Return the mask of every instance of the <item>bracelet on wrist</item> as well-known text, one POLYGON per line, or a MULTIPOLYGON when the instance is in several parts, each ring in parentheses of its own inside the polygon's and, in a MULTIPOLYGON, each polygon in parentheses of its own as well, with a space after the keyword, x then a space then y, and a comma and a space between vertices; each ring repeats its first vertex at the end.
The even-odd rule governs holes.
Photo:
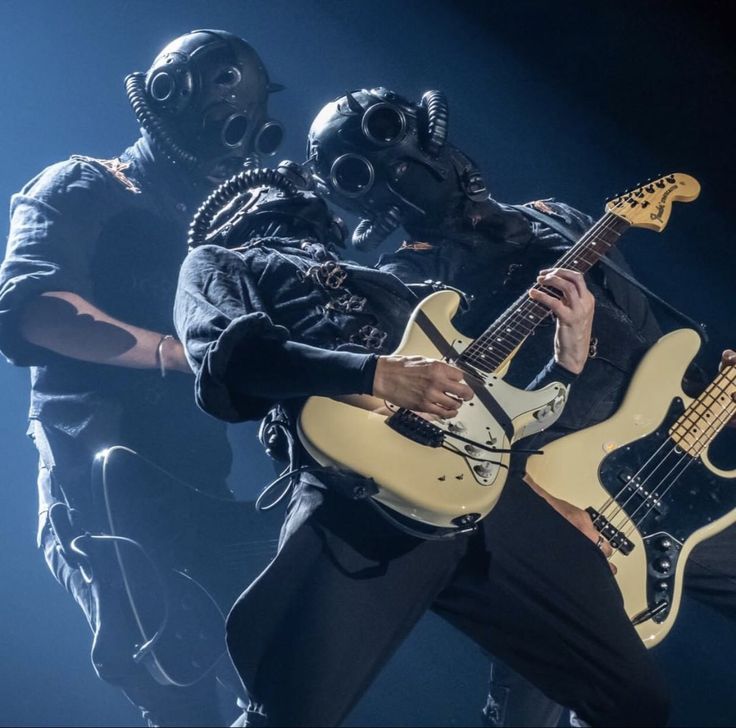
POLYGON ((159 368, 162 379, 165 378, 167 373, 167 369, 164 354, 164 345, 167 340, 172 340, 175 338, 171 335, 168 334, 162 335, 157 346, 156 353, 156 363, 159 368))

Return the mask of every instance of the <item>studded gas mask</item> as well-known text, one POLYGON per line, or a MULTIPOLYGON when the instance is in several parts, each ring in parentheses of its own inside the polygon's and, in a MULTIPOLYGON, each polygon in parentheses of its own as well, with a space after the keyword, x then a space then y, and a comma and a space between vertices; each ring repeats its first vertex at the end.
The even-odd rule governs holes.
POLYGON ((486 197, 485 185, 474 163, 447 142, 448 111, 444 95, 437 91, 427 91, 416 105, 383 87, 351 93, 325 106, 315 119, 310 129, 307 149, 308 163, 318 188, 339 206, 362 217, 352 237, 353 246, 362 250, 375 248, 399 226, 426 226, 457 197, 481 200, 486 197))
POLYGON ((166 46, 156 58, 147 73, 133 73, 126 78, 126 91, 138 121, 165 155, 174 163, 197 169, 209 176, 226 178, 249 162, 255 167, 259 155, 275 154, 283 136, 281 124, 267 117, 267 95, 283 88, 269 81, 267 73, 258 55, 250 45, 233 34, 218 30, 196 30, 177 38, 166 46))

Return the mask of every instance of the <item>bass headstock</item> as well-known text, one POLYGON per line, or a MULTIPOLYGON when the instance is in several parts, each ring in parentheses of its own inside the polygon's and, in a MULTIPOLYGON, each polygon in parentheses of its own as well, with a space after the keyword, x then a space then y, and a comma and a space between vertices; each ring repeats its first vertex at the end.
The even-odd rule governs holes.
POLYGON ((628 222, 631 226, 644 228, 660 232, 667 226, 673 202, 689 202, 696 199, 700 192, 700 183, 690 175, 679 173, 673 173, 650 181, 609 201, 606 206, 606 211, 628 222))

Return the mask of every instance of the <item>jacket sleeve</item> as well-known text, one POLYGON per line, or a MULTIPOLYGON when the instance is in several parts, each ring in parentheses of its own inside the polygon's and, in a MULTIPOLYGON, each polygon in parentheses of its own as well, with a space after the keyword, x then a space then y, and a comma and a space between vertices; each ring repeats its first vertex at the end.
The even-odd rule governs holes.
POLYGON ((13 363, 24 366, 44 363, 48 352, 25 341, 19 331, 19 315, 27 301, 49 291, 68 291, 89 299, 92 295, 91 265, 98 238, 110 209, 109 187, 102 171, 90 163, 79 160, 72 160, 48 167, 11 199, 9 235, 5 258, 0 269, 0 351, 13 363))
POLYGON ((233 252, 214 246, 204 246, 191 253, 181 268, 174 313, 176 327, 195 375, 195 393, 198 405, 212 416, 231 422, 262 418, 275 402, 313 395, 328 396, 368 393, 372 391, 376 360, 374 355, 318 348, 292 339, 289 330, 273 322, 259 286, 242 258, 233 252))

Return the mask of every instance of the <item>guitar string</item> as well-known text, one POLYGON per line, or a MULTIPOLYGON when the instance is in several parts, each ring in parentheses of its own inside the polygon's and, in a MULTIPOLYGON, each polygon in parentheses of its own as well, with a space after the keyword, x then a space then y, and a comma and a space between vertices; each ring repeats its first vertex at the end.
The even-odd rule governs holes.
MULTIPOLYGON (((556 263, 554 267, 562 267, 574 257, 575 248, 580 247, 582 253, 586 254, 591 251, 585 250, 586 246, 592 242, 596 235, 614 230, 615 224, 624 220, 611 212, 611 210, 620 209, 626 202, 622 199, 607 210, 601 218, 585 233, 583 237, 564 253, 556 263)), ((507 320, 501 320, 494 326, 479 336, 470 346, 484 343, 495 336, 502 325, 508 325, 512 323, 517 323, 521 320, 526 321, 525 314, 517 310, 526 303, 533 301, 528 296, 528 292, 520 297, 512 306, 516 309, 507 320)), ((539 304, 534 303, 544 309, 545 314, 550 311, 539 304)), ((517 346, 515 345, 506 352, 506 356, 517 346)), ((603 241, 610 248, 611 244, 603 241)))
MULTIPOLYGON (((598 518, 594 519, 594 525, 597 525, 599 518, 607 518, 614 528, 613 519, 615 519, 632 499, 637 496, 637 490, 632 491, 628 498, 623 503, 619 503, 618 499, 626 490, 631 482, 640 477, 651 462, 671 441, 671 437, 668 436, 659 447, 632 477, 632 479, 625 485, 621 489, 615 496, 611 496, 605 504, 601 507, 601 511, 598 518), (618 506, 611 515, 605 513, 612 503, 618 506)), ((694 408, 698 403, 700 398, 691 403, 677 420, 675 424, 676 428, 680 422, 691 420, 694 408)), ((641 489, 657 470, 664 463, 671 453, 667 453, 664 459, 657 464, 654 468, 639 485, 638 491, 641 492, 641 489)), ((703 393, 707 392, 716 383, 712 383, 703 393)), ((624 512, 623 518, 627 519, 627 514, 624 512)), ((676 447, 670 452, 675 452, 676 447)), ((715 436, 716 432, 711 438, 715 436)))
MULTIPOLYGON (((620 234, 615 228, 617 223, 625 222, 630 225, 626 219, 616 215, 613 211, 621 208, 625 205, 630 204, 631 198, 641 187, 630 193, 626 193, 619 198, 618 202, 610 207, 599 221, 587 231, 585 235, 568 250, 557 263, 555 267, 562 267, 573 258, 576 247, 580 246, 580 255, 574 257, 585 259, 586 254, 593 252, 585 246, 598 241, 592 241, 595 234, 612 231, 617 233, 617 238, 612 243, 604 239, 599 240, 609 248, 596 258, 595 262, 585 261, 591 267, 604 255, 614 247, 620 234)), ((474 346, 478 340, 483 343, 484 336, 486 341, 498 332, 499 325, 492 331, 484 332, 476 341, 472 342, 469 348, 474 346)), ((497 367, 524 341, 522 340, 504 352, 503 347, 498 347, 505 357, 498 362, 497 367)), ((549 315, 550 311, 540 304, 535 305, 543 307, 544 313, 532 328, 525 332, 525 339, 538 323, 549 315)), ((551 291, 542 286, 532 286, 559 299, 556 291, 551 291)), ((518 323, 520 312, 516 311, 516 323, 518 323)), ((655 184, 660 180, 653 180, 650 184, 655 184)), ((514 322, 513 315, 508 323, 514 322)), ((532 301, 527 297, 524 302, 532 301)), ((524 321, 527 317, 521 316, 524 321)))
MULTIPOLYGON (((651 491, 637 508, 630 514, 623 513, 623 522, 618 526, 614 524, 613 520, 637 494, 636 489, 616 510, 609 519, 609 523, 626 537, 630 536, 635 528, 646 518, 656 506, 657 501, 662 499, 688 466, 683 469, 663 492, 659 494, 658 489, 685 459, 690 458, 689 462, 695 460, 720 431, 723 427, 736 413, 736 402, 733 405, 723 409, 720 415, 716 417, 716 423, 697 437, 698 441, 704 439, 704 443, 695 442, 700 448, 698 455, 693 458, 686 453, 682 454, 679 460, 651 491), (652 504, 636 524, 632 524, 625 533, 622 528, 626 525, 626 520, 632 521, 638 512, 647 505, 650 500, 652 504)), ((678 455, 678 448, 676 444, 647 476, 641 484, 642 487, 666 461, 672 455, 678 455)), ((632 478, 633 480, 642 473, 648 463, 652 460, 653 455, 632 478)), ((671 442, 672 438, 668 437, 655 453, 671 442)), ((685 412, 677 421, 686 419, 685 412)), ((616 497, 627 489, 625 485, 616 497)))
MULTIPOLYGON (((523 338, 527 338, 530 334, 551 312, 547 307, 529 298, 527 290, 512 306, 514 309, 513 313, 497 322, 469 345, 468 349, 479 348, 490 343, 493 338, 497 339, 501 329, 517 327, 523 322, 527 328, 522 328, 523 338), (537 318, 534 324, 529 324, 526 317, 533 313, 537 318), (531 312, 523 311, 524 306, 534 306, 531 312)), ((616 232, 615 226, 624 220, 608 210, 597 223, 590 228, 585 237, 588 238, 581 247, 580 254, 575 254, 574 248, 578 246, 579 242, 563 254, 553 267, 560 268, 572 260, 584 259, 587 254, 594 251, 585 250, 585 246, 592 242, 594 237, 610 231, 616 232)), ((503 358, 498 362, 497 367, 523 342, 518 342, 509 346, 503 341, 496 341, 491 348, 501 352, 503 358)), ((476 364, 488 365, 487 356, 471 350, 464 358, 476 364)), ((559 299, 559 293, 546 287, 535 284, 530 288, 540 290, 559 299)), ((597 241, 605 244, 608 248, 603 254, 607 254, 614 244, 604 240, 597 241)), ((617 209, 624 204, 621 202, 611 209, 617 209)), ((592 263, 586 261, 591 268, 597 260, 592 263)))
MULTIPOLYGON (((554 265, 554 267, 563 267, 572 260, 583 259, 591 268, 602 256, 598 255, 593 262, 585 260, 585 256, 596 251, 592 251, 589 246, 601 241, 608 249, 602 255, 604 255, 616 244, 603 239, 595 240, 596 236, 609 232, 618 232, 615 228, 617 224, 628 221, 612 212, 624 206, 626 200, 622 199, 607 210, 601 218, 569 249, 562 256, 554 265)), ((472 343, 471 347, 477 343, 484 343, 494 337, 502 326, 517 323, 522 320, 529 325, 526 321, 526 312, 518 311, 524 304, 531 305, 542 309, 544 315, 540 315, 540 321, 551 312, 544 305, 532 301, 526 292, 512 306, 516 309, 507 320, 501 320, 492 328, 482 334, 472 343)), ((532 288, 540 289, 559 298, 557 292, 535 284, 532 288)), ((504 352, 502 347, 498 347, 507 356, 517 347, 518 343, 510 349, 504 352)), ((524 334, 526 335, 535 328, 536 323, 524 334)))

